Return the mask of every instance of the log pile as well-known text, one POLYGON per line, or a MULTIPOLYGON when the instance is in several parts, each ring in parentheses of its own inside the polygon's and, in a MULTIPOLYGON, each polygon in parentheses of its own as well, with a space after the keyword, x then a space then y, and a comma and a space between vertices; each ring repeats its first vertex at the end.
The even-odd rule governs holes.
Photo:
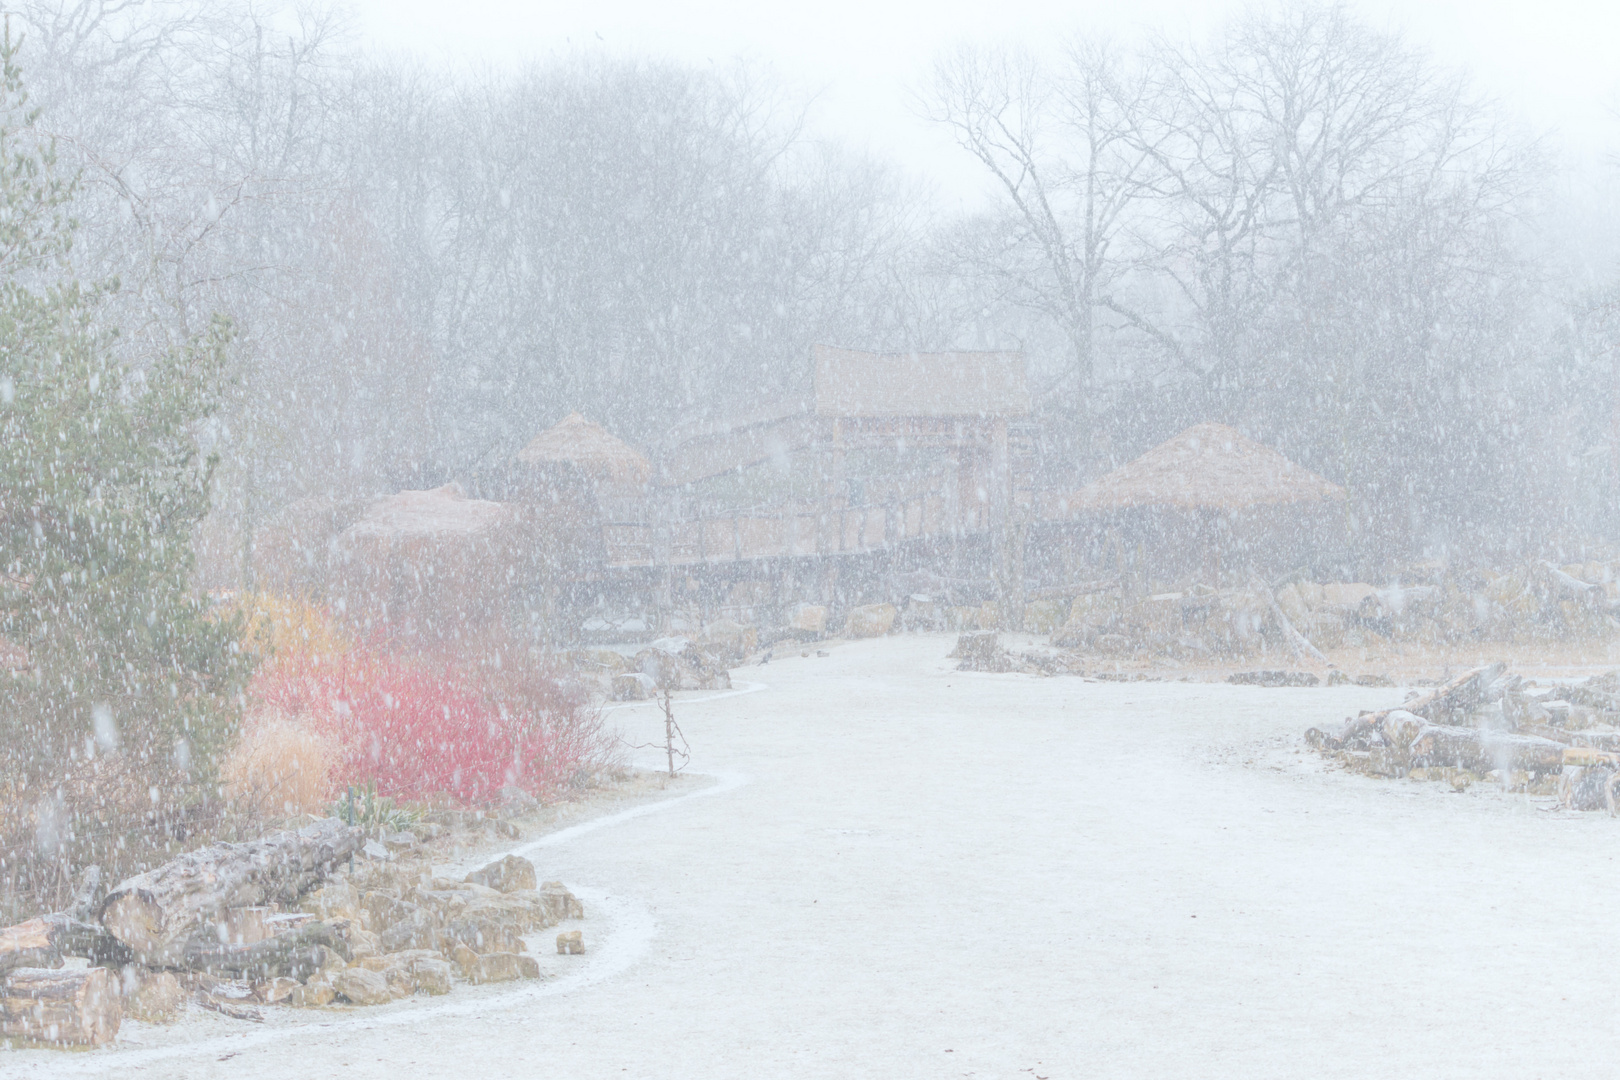
POLYGON ((1312 728, 1305 733, 1306 744, 1343 762, 1349 768, 1372 775, 1449 781, 1459 789, 1488 778, 1514 790, 1557 795, 1571 809, 1620 811, 1620 671, 1577 683, 1539 687, 1507 672, 1503 664, 1494 664, 1471 670, 1395 709, 1361 713, 1333 732, 1312 728))
POLYGON ((119 883, 103 896, 80 898, 72 911, 44 916, 0 930, 0 1039, 55 1046, 95 1046, 113 1040, 125 1015, 155 1023, 173 1020, 184 1001, 240 1020, 263 1020, 262 1006, 372 1005, 415 994, 449 992, 456 980, 475 983, 538 977, 540 969, 523 937, 585 914, 579 901, 557 881, 538 884, 534 865, 513 855, 455 880, 436 876, 419 850, 393 857, 405 834, 389 835, 387 846, 334 818, 249 843, 210 845, 119 883))

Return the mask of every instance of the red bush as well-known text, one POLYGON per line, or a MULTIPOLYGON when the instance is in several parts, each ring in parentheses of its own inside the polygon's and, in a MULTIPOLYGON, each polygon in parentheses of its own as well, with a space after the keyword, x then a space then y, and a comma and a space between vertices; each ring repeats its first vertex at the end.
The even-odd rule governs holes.
POLYGON ((465 804, 491 802, 506 786, 544 797, 571 783, 580 771, 601 766, 608 745, 597 713, 542 671, 475 668, 445 660, 403 657, 363 647, 336 656, 318 657, 300 653, 284 654, 262 669, 251 690, 257 702, 312 722, 342 746, 342 760, 333 778, 338 785, 374 783, 379 794, 413 802, 447 795, 465 804))

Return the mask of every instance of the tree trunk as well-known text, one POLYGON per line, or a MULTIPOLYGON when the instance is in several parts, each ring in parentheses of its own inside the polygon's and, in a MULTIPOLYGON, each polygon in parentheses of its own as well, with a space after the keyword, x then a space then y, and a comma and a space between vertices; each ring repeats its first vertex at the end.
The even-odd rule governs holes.
POLYGON ((1491 688, 1505 673, 1505 665, 1496 663, 1465 672, 1432 692, 1402 706, 1405 710, 1437 724, 1448 724, 1453 718, 1466 715, 1485 701, 1491 688))
POLYGON ((101 1045, 114 1039, 121 1023, 122 1011, 117 976, 106 968, 94 967, 86 969, 59 971, 32 969, 17 971, 0 982, 0 1034, 62 1045, 101 1045))
POLYGON ((1486 731, 1481 729, 1430 725, 1420 730, 1410 746, 1410 764, 1414 766, 1446 766, 1466 769, 1481 774, 1497 769, 1548 773, 1561 769, 1565 750, 1563 744, 1535 736, 1486 731))
POLYGON ((355 853, 364 843, 364 831, 328 818, 296 831, 286 831, 246 844, 219 843, 182 856, 116 886, 99 905, 98 916, 103 925, 145 965, 157 967, 184 967, 188 943, 205 924, 221 917, 226 909, 278 901, 291 903, 327 874, 333 865, 355 853))
POLYGON ((0 975, 21 967, 60 968, 64 956, 84 957, 100 963, 122 964, 132 959, 127 949, 101 926, 83 922, 64 914, 55 914, 37 918, 0 930, 0 975))
POLYGON ((261 981, 285 975, 303 981, 326 964, 328 949, 346 958, 350 955, 347 943, 338 929, 327 923, 315 922, 252 944, 221 944, 205 931, 188 941, 179 966, 216 975, 229 975, 261 981))

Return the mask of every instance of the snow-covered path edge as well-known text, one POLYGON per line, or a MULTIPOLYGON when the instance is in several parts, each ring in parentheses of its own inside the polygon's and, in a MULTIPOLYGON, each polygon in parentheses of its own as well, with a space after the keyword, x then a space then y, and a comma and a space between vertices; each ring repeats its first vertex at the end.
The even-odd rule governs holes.
MULTIPOLYGON (((140 1067, 178 1058, 233 1052, 308 1036, 330 1034, 334 1028, 366 1029, 412 1025, 441 1018, 476 1015, 570 993, 624 973, 645 954, 656 934, 657 923, 647 905, 631 897, 613 895, 585 886, 569 886, 576 896, 602 915, 611 932, 594 941, 587 962, 569 974, 550 981, 515 983, 497 993, 481 993, 475 998, 408 999, 382 1008, 338 1015, 325 1022, 297 1022, 144 1049, 127 1045, 70 1056, 56 1050, 20 1051, 0 1055, 0 1070, 9 1065, 45 1070, 52 1076, 103 1073, 109 1065, 140 1067)), ((561 845, 594 831, 676 806, 689 800, 725 794, 752 782, 750 775, 740 773, 712 774, 718 782, 698 790, 648 803, 580 823, 505 850, 479 857, 480 864, 511 854, 523 856, 541 849, 561 845)), ((716 696, 728 696, 764 688, 763 684, 752 684, 749 688, 716 696)))

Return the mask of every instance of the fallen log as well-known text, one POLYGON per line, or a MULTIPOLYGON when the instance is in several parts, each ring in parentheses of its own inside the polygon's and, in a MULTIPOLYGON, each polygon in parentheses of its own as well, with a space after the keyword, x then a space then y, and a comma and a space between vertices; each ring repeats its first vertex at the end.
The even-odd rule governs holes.
POLYGON ((257 942, 246 944, 219 943, 217 936, 205 930, 188 940, 177 967, 215 975, 227 975, 261 981, 279 977, 290 977, 302 981, 329 964, 329 953, 335 953, 347 960, 351 955, 346 939, 339 928, 327 923, 314 922, 257 942))
POLYGON ((1505 664, 1495 663, 1465 672, 1430 693, 1405 704, 1404 709, 1436 724, 1445 724, 1452 719, 1466 715, 1489 698, 1492 689, 1505 672, 1505 664))
POLYGON ((115 1038, 123 1017, 117 975, 105 968, 93 967, 74 970, 21 969, 0 981, 0 1034, 59 1045, 91 1046, 104 1044, 115 1038))
POLYGON ((1415 767, 1454 767, 1484 774, 1494 769, 1547 773, 1558 771, 1563 765, 1565 748, 1563 744, 1536 736, 1431 724, 1421 729, 1412 741, 1409 750, 1410 764, 1415 767))
POLYGON ((1328 662, 1325 656, 1302 634, 1293 625, 1281 608, 1270 588, 1258 578, 1254 578, 1251 587, 1259 592, 1266 602, 1270 613, 1277 624, 1286 644, 1295 658, 1307 657, 1324 664, 1328 662))
POLYGON ((364 831, 330 818, 295 831, 285 831, 245 844, 218 843, 183 855, 163 865, 120 883, 98 905, 96 915, 112 936, 126 945, 140 962, 153 967, 184 967, 187 946, 203 925, 221 919, 226 909, 275 902, 291 903, 365 843, 364 831))
POLYGON ((0 975, 19 968, 60 968, 64 957, 83 957, 100 964, 123 964, 133 959, 128 949, 100 925, 83 922, 67 914, 54 914, 35 918, 14 926, 0 929, 0 975))

